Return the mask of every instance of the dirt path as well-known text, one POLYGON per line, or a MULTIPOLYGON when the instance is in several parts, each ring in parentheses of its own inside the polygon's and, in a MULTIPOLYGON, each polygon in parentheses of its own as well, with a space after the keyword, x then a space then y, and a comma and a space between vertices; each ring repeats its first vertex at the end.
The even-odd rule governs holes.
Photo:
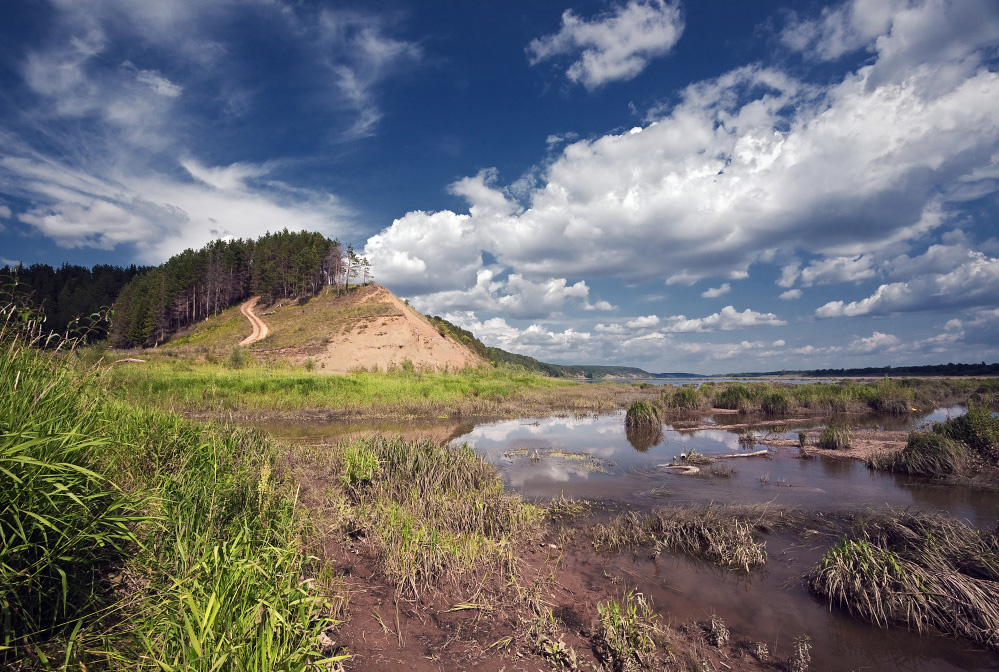
POLYGON ((249 345, 266 337, 269 332, 268 325, 253 313, 253 309, 261 297, 257 296, 251 298, 240 306, 240 311, 250 322, 252 326, 252 333, 238 344, 241 346, 249 345))

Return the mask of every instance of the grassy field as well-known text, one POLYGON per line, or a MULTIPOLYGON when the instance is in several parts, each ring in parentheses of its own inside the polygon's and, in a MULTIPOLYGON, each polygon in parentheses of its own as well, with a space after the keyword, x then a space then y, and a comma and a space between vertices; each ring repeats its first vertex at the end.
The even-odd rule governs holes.
POLYGON ((503 368, 482 367, 453 373, 404 371, 386 373, 320 374, 281 365, 257 365, 248 361, 242 351, 232 351, 240 356, 218 364, 195 364, 163 357, 141 363, 112 365, 104 381, 109 391, 124 401, 187 413, 218 417, 310 414, 343 417, 364 415, 368 417, 418 416, 423 417, 503 416, 536 414, 606 412, 625 406, 643 392, 634 387, 609 384, 583 385, 503 368))

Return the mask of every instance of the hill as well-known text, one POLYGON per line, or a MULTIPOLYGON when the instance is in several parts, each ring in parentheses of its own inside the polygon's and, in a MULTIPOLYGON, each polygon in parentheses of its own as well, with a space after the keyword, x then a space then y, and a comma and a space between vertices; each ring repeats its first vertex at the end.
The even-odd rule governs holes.
MULTIPOLYGON (((331 373, 342 373, 359 370, 380 371, 410 367, 420 370, 455 370, 486 364, 486 360, 462 343, 440 332, 427 318, 401 301, 382 286, 372 284, 352 289, 338 297, 332 290, 314 297, 282 301, 256 306, 254 311, 268 326, 268 337, 247 347, 254 357, 269 361, 279 361, 331 373)), ((168 351, 192 353, 231 349, 251 332, 251 324, 236 306, 207 321, 197 323, 182 331, 161 346, 168 351)))

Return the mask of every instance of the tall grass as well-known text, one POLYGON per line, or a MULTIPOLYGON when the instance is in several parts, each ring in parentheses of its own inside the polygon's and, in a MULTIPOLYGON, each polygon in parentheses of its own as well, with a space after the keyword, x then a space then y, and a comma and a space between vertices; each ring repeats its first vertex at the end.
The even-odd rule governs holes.
POLYGON ((0 651, 0 667, 28 669, 54 667, 169 670, 174 669, 303 670, 323 659, 317 633, 332 626, 322 596, 309 581, 311 559, 301 553, 302 521, 285 486, 270 478, 274 447, 255 433, 192 423, 166 413, 145 411, 103 398, 99 369, 71 369, 73 343, 39 352, 31 316, 14 301, 0 309, 0 412, 0 610, 3 641, 0 651))

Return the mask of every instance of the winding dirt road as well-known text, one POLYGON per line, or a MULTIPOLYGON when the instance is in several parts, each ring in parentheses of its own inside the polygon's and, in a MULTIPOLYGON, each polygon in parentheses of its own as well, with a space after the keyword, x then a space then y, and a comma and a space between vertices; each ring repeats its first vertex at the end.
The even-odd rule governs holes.
POLYGON ((266 337, 269 331, 267 324, 261 319, 253 313, 253 309, 259 300, 261 296, 256 296, 243 303, 240 307, 240 311, 250 322, 252 326, 252 333, 238 344, 241 346, 249 345, 266 337))

